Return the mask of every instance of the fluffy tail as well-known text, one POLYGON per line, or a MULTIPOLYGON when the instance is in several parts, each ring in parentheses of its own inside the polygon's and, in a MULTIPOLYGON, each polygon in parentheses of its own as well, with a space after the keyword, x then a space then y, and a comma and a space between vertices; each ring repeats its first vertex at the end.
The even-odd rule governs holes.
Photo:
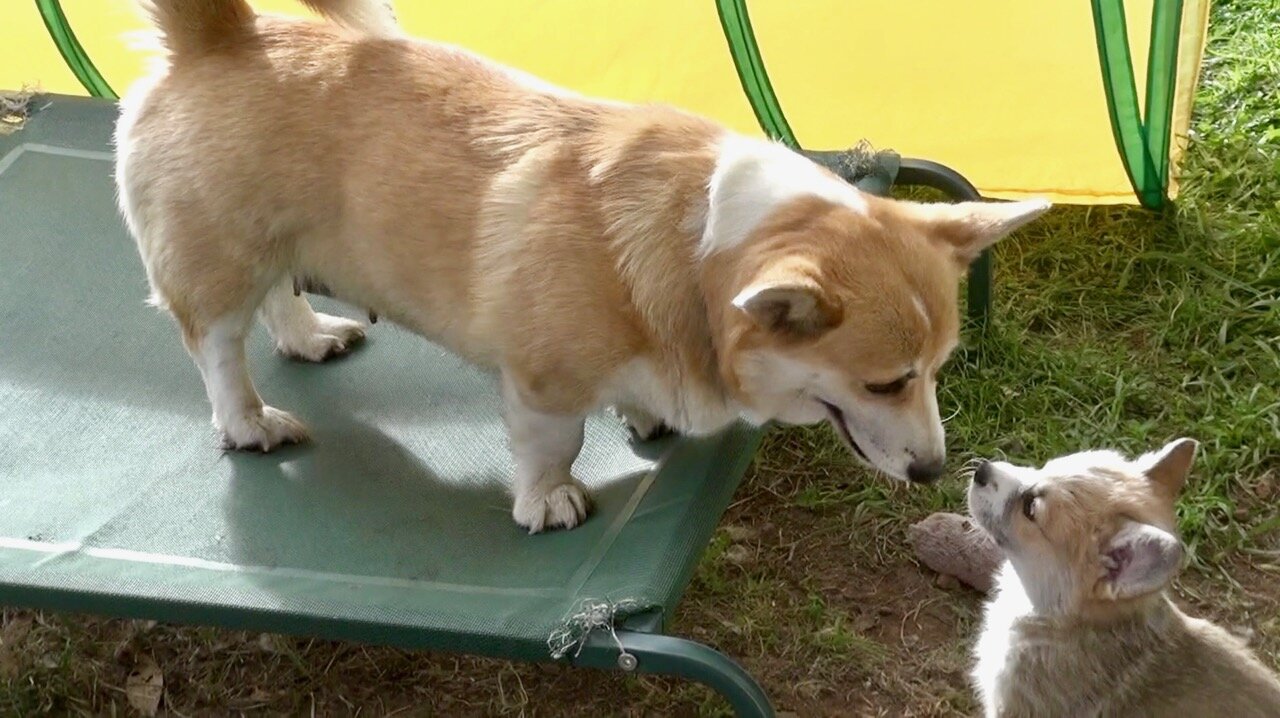
MULTIPOLYGON (((223 45, 250 32, 255 14, 245 0, 144 0, 143 4, 161 33, 166 47, 174 54, 192 54, 223 45)), ((299 0, 304 4, 334 22, 363 33, 379 36, 395 36, 399 30, 390 0, 299 0)))
POLYGON ((303 4, 308 6, 330 20, 351 29, 365 34, 377 36, 396 36, 400 32, 393 6, 392 0, 300 0, 303 4))

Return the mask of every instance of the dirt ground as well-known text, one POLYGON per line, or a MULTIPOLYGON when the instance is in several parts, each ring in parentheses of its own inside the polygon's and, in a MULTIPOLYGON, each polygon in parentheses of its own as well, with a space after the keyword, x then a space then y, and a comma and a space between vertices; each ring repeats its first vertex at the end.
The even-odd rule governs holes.
MULTIPOLYGON (((681 606, 673 632, 713 645, 739 660, 765 687, 780 712, 800 716, 934 716, 974 714, 976 706, 966 681, 969 648, 982 597, 960 586, 940 586, 937 577, 915 563, 905 542, 906 525, 928 513, 911 488, 864 476, 855 477, 858 502, 825 498, 845 495, 838 482, 816 494, 809 480, 758 470, 740 490, 681 606)), ((706 688, 680 681, 371 647, 314 640, 7 609, 0 632, 0 678, 9 689, 0 698, 5 714, 134 714, 139 682, 158 673, 162 681, 158 715, 496 715, 559 716, 724 715, 729 708, 706 688)), ((1280 656, 1280 583, 1269 555, 1235 555, 1211 568, 1191 568, 1180 584, 1177 601, 1193 613, 1212 618, 1245 635, 1276 665, 1280 656)))

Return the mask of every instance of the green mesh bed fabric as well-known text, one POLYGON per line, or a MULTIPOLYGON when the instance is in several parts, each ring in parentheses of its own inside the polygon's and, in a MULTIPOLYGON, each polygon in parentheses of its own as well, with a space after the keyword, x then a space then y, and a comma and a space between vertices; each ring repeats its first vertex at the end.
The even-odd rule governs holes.
MULTIPOLYGON (((511 471, 494 379, 428 342, 383 323, 372 328, 368 343, 351 357, 322 365, 302 365, 274 355, 261 328, 248 347, 253 371, 265 400, 298 413, 313 428, 314 443, 267 455, 227 454, 217 449, 201 384, 170 319, 146 305, 143 267, 115 209, 110 140, 116 108, 110 103, 53 96, 33 98, 35 113, 23 130, 0 138, 0 579, 0 604, 81 611, 545 660, 548 637, 584 599, 625 600, 662 622, 671 611, 754 452, 759 434, 739 427, 709 440, 669 440, 634 446, 619 422, 607 416, 592 417, 576 472, 594 489, 599 509, 580 529, 528 536, 510 520, 506 480, 511 471)), ((316 299, 321 308, 358 317, 359 312, 316 299)))

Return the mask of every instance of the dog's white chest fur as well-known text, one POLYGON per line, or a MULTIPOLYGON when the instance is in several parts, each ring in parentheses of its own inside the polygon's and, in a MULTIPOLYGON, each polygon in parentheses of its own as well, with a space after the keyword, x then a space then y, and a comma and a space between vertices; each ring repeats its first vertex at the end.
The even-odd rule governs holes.
POLYGON ((1000 715, 1000 708, 1005 702, 1003 698, 1014 678, 1012 661, 1019 647, 1020 634, 1014 626, 1018 620, 1032 613, 1032 605, 1011 564, 1005 561, 998 574, 994 598, 985 607, 981 633, 975 647, 976 662, 971 677, 980 696, 987 716, 992 717, 1000 715))
POLYGON ((660 423, 684 434, 696 436, 708 435, 724 428, 741 418, 741 409, 721 392, 712 390, 699 382, 683 382, 660 371, 649 360, 637 359, 623 367, 606 391, 606 402, 618 407, 638 434, 645 436, 660 423), (656 425, 646 428, 646 419, 656 425))

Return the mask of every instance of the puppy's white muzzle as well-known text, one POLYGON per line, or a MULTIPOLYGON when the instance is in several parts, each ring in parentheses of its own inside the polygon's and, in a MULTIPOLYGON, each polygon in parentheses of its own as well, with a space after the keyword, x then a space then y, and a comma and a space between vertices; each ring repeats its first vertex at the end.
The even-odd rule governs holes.
POLYGON ((968 491, 968 503, 970 516, 1002 546, 1006 543, 1009 507, 1021 483, 1009 473, 1007 463, 984 461, 975 469, 968 491))

